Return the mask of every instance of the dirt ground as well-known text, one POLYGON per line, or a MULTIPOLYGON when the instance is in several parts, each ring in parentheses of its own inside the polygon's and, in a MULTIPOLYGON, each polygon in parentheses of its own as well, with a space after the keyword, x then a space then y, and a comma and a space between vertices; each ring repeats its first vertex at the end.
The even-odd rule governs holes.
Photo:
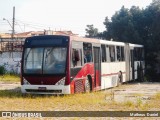
POLYGON ((1 82, 0 80, 0 90, 13 90, 19 88, 20 88, 20 83, 18 82, 1 82))
MULTIPOLYGON (((150 99, 149 97, 159 92, 160 92, 160 83, 153 82, 155 83, 149 82, 144 82, 140 83, 134 82, 136 83, 129 83, 113 88, 108 89, 103 92, 108 92, 108 91, 112 93, 112 97, 114 97, 114 99, 119 101, 120 102, 125 100, 123 99, 134 99, 135 96, 142 96, 144 100, 148 100, 150 99)), ((11 83, 1 82, 0 80, 0 90, 14 90, 12 89, 20 88, 20 83, 18 82, 11 83)))
POLYGON ((136 102, 137 100, 138 99, 143 101, 141 102, 146 102, 151 100, 153 95, 157 95, 155 94, 160 93, 160 83, 145 82, 141 83, 129 83, 125 85, 123 85, 120 87, 116 87, 112 89, 107 89, 110 90, 112 94, 111 94, 110 98, 108 97, 105 99, 113 99, 117 102, 122 102, 129 101, 136 102))
MULTIPOLYGON (((157 94, 155 93, 160 93, 160 83, 153 82, 155 83, 150 82, 146 82, 140 83, 135 82, 133 83, 129 83, 121 85, 117 87, 104 90, 104 92, 108 93, 109 95, 110 93, 109 98, 107 95, 106 100, 113 100, 117 102, 123 102, 128 101, 137 102, 137 98, 138 99, 144 102, 147 102, 151 100, 153 95, 157 94)), ((13 90, 20 91, 20 83, 18 82, 10 83, 0 82, 0 90, 13 90)))

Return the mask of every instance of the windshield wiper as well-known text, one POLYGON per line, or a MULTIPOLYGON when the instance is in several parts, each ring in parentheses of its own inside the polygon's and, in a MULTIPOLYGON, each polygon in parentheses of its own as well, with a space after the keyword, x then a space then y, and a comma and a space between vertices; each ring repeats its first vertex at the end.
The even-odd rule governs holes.
POLYGON ((53 48, 48 50, 47 51, 45 56, 45 60, 51 52, 52 52, 53 48), (48 53, 47 54, 47 52, 48 52, 48 53))
POLYGON ((25 58, 25 61, 27 59, 29 54, 32 49, 30 47, 30 49, 27 54, 25 58))

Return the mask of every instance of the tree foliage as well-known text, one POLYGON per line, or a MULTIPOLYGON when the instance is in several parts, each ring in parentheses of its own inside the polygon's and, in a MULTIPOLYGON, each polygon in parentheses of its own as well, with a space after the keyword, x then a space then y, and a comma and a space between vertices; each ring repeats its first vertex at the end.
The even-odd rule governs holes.
MULTIPOLYGON (((112 16, 111 20, 108 19, 108 17, 106 17, 104 24, 106 27, 106 33, 109 35, 105 38, 107 39, 111 39, 111 38, 116 41, 130 42, 135 43, 139 43, 137 42, 142 41, 142 39, 139 32, 143 30, 140 29, 142 28, 141 23, 143 20, 142 11, 139 7, 133 6, 129 9, 128 9, 123 6, 122 7, 122 8, 112 16)), ((105 34, 104 37, 106 36, 105 34)))
POLYGON ((85 29, 86 31, 86 37, 93 38, 98 36, 98 29, 96 28, 94 28, 93 24, 91 25, 87 25, 87 28, 85 29))
MULTIPOLYGON (((140 9, 139 7, 135 6, 133 6, 129 9, 122 6, 120 10, 115 13, 110 19, 106 16, 104 23, 106 29, 105 31, 101 33, 97 33, 97 29, 96 29, 91 25, 87 26, 86 32, 88 33, 87 37, 95 37, 96 35, 108 40, 112 39, 115 41, 119 41, 138 44, 143 44, 145 47, 146 59, 146 63, 147 67, 151 69, 156 74, 155 69, 158 62, 160 65, 160 60, 156 58, 160 50, 160 4, 160 0, 153 0, 151 4, 144 9, 140 9)), ((155 75, 151 74, 153 75, 151 76, 157 76, 155 75)))
POLYGON ((131 42, 133 43, 144 44, 147 48, 148 49, 152 51, 156 51, 160 49, 158 46, 159 44, 160 46, 160 21, 159 23, 160 17, 160 0, 153 0, 153 2, 145 9, 140 9, 139 7, 133 6, 129 9, 128 9, 123 6, 122 6, 120 10, 113 15, 110 21, 107 16, 104 22, 104 24, 106 28, 106 31, 103 32, 103 38, 107 39, 111 39, 111 38, 116 41, 131 42), (153 46, 155 46, 154 48, 153 50, 153 46))
POLYGON ((160 17, 160 0, 153 0, 153 2, 148 6, 144 9, 140 9, 139 7, 133 6, 129 9, 128 9, 123 6, 122 6, 120 10, 113 15, 110 21, 107 16, 104 22, 104 24, 106 28, 106 32, 105 30, 102 35, 104 39, 112 39, 116 41, 129 42, 131 43, 142 44, 145 46, 146 60, 147 69, 147 71, 150 71, 146 74, 151 74, 151 75, 153 79, 156 75, 156 71, 155 69, 158 63, 159 64, 160 64, 160 60, 157 59, 158 53, 159 50, 160 52, 160 21, 159 23, 160 17))

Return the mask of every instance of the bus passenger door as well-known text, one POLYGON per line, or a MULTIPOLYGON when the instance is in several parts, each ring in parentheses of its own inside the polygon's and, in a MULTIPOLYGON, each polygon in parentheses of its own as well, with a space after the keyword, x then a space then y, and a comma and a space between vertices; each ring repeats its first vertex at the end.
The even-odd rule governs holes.
POLYGON ((101 59, 100 55, 101 55, 100 51, 100 47, 93 47, 94 57, 94 70, 95 68, 94 75, 95 73, 94 78, 94 86, 96 87, 101 86, 101 59))

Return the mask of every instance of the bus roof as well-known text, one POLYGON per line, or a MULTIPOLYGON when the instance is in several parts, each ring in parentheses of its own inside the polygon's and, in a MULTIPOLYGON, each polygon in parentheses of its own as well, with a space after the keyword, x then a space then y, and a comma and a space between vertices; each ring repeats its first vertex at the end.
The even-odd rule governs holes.
MULTIPOLYGON (((112 45, 116 45, 125 46, 126 43, 122 42, 112 41, 99 39, 93 38, 88 38, 76 36, 61 35, 43 35, 45 36, 37 36, 26 38, 27 39, 33 39, 40 38, 41 37, 42 39, 45 38, 60 37, 67 38, 65 37, 70 37, 70 40, 73 41, 86 42, 91 43, 89 42, 103 44, 112 45)), ((135 47, 143 47, 143 45, 135 44, 127 43, 130 45, 128 46, 135 47)))
POLYGON ((87 38, 75 36, 70 36, 70 39, 74 41, 88 42, 96 43, 100 43, 100 40, 99 39, 91 38, 87 38))
POLYGON ((126 44, 122 42, 111 41, 107 40, 100 40, 101 45, 102 44, 113 45, 117 45, 124 46, 126 44))
POLYGON ((135 44, 133 44, 129 43, 129 46, 134 47, 145 47, 143 45, 135 44))
MULTIPOLYGON (((125 43, 123 42, 112 41, 99 39, 93 38, 89 38, 74 36, 70 36, 70 39, 73 41, 86 42, 87 42, 91 43, 89 42, 103 44, 112 45, 116 45, 125 46, 125 43)), ((129 46, 136 47, 143 47, 143 45, 133 44, 129 43, 129 46)))

